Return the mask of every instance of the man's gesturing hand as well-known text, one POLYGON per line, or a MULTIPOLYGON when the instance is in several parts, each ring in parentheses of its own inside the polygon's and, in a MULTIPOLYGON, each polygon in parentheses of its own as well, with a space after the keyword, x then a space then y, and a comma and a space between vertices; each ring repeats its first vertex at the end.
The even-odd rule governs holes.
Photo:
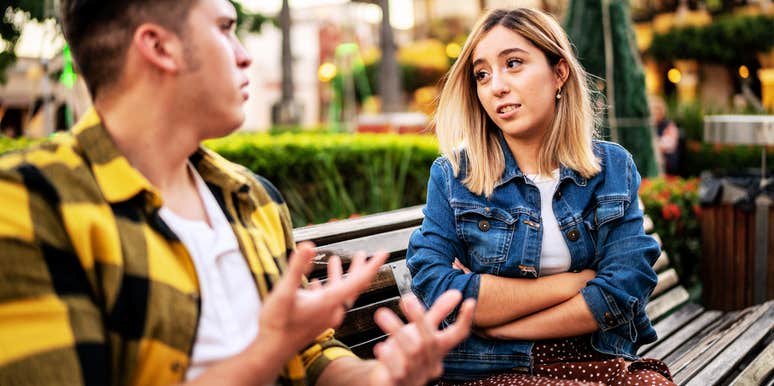
POLYGON ((473 299, 466 300, 462 305, 455 323, 443 330, 437 329, 441 322, 459 303, 462 297, 461 292, 452 290, 441 295, 430 309, 426 310, 417 298, 413 296, 404 297, 401 302, 402 311, 410 323, 405 325, 398 316, 388 309, 380 309, 375 316, 376 323, 391 337, 374 347, 374 352, 378 364, 373 367, 370 378, 370 385, 425 385, 429 380, 439 377, 442 373, 442 360, 448 351, 460 343, 470 332, 475 304, 473 299))
POLYGON ((347 310, 354 302, 360 292, 367 288, 375 276, 377 271, 387 258, 387 253, 378 253, 367 261, 364 253, 359 253, 354 256, 346 277, 343 276, 341 262, 337 256, 331 257, 328 262, 328 278, 324 285, 315 280, 305 289, 300 288, 304 275, 311 267, 311 262, 317 254, 313 244, 308 242, 299 244, 290 259, 288 267, 282 278, 275 286, 265 301, 261 311, 258 341, 272 343, 284 348, 284 354, 288 357, 310 343, 328 328, 334 328, 341 323, 347 310))

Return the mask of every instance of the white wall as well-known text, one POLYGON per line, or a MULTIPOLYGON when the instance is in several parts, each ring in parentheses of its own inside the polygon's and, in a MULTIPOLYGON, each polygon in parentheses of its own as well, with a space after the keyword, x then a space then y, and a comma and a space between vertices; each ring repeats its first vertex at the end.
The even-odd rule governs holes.
MULTIPOLYGON (((265 24, 260 35, 251 35, 243 37, 243 43, 253 59, 253 64, 248 70, 250 99, 245 103, 246 119, 243 130, 267 130, 271 125, 271 106, 280 99, 282 74, 281 65, 281 31, 272 25, 265 24)), ((319 43, 316 23, 308 22, 294 23, 291 33, 291 48, 293 56, 293 77, 295 88, 295 99, 303 104, 304 110, 302 125, 311 126, 316 124, 319 111, 317 75, 319 43)))

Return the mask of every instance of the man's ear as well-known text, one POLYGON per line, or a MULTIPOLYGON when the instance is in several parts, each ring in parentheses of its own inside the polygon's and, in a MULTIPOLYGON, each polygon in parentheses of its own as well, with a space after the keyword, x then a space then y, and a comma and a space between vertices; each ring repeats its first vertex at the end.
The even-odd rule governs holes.
POLYGON ((554 70, 556 82, 555 88, 559 89, 563 87, 569 76, 569 66, 567 62, 564 58, 560 58, 556 65, 554 65, 554 70))
POLYGON ((183 51, 182 43, 177 35, 166 29, 156 24, 150 23, 146 23, 141 25, 136 29, 133 37, 132 44, 143 59, 161 71, 172 73, 178 73, 184 64, 183 51))

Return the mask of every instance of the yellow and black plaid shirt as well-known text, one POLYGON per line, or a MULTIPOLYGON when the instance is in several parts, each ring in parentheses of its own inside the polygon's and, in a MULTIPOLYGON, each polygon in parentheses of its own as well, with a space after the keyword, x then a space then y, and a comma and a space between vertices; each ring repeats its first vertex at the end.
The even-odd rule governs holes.
MULTIPOLYGON (((162 385, 181 381, 189 364, 199 316, 200 302, 196 271, 185 247, 158 216, 162 201, 158 191, 120 154, 93 109, 71 132, 48 143, 0 157, 0 385, 162 385)), ((287 253, 293 248, 292 228, 287 208, 275 188, 265 180, 203 148, 190 157, 193 164, 213 192, 234 231, 263 299, 284 270, 287 253)), ((337 357, 353 355, 344 345, 333 339, 331 329, 288 363, 279 381, 284 384, 299 385, 314 384, 325 366, 337 357)))

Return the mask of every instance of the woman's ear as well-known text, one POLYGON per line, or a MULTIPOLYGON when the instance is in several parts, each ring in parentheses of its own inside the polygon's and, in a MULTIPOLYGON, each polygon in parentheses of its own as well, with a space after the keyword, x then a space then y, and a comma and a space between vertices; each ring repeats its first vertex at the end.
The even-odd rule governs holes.
POLYGON ((156 24, 150 23, 146 23, 139 26, 135 31, 132 42, 132 45, 146 62, 161 71, 171 73, 177 73, 182 69, 183 61, 183 50, 182 43, 177 35, 162 27, 156 24))
POLYGON ((569 66, 567 62, 564 58, 560 58, 556 65, 554 65, 555 81, 556 79, 555 89, 560 89, 563 87, 569 76, 569 66))

